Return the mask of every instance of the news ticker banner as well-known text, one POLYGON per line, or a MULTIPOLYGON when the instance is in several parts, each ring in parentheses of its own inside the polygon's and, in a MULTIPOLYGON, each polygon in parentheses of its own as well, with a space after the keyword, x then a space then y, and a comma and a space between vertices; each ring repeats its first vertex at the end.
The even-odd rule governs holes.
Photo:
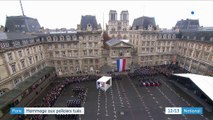
POLYGON ((203 114, 203 108, 201 107, 166 107, 165 110, 165 114, 195 114, 193 115, 198 114, 203 114))
POLYGON ((10 109, 10 114, 16 115, 17 114, 84 114, 84 107, 13 107, 11 108, 10 109))

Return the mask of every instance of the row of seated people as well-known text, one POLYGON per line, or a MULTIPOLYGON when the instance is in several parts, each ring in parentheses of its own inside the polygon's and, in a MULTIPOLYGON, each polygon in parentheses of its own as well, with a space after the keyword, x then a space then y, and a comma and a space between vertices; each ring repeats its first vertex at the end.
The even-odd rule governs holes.
POLYGON ((154 68, 155 70, 169 78, 171 77, 173 73, 188 73, 188 71, 176 65, 171 64, 169 65, 165 65, 155 66, 154 68))
POLYGON ((67 107, 81 107, 82 105, 82 100, 80 99, 71 99, 73 100, 68 100, 67 103, 67 107))
MULTIPOLYGON (((87 97, 86 92, 87 94, 86 89, 87 88, 80 86, 74 86, 76 87, 72 88, 72 92, 74 93, 75 98, 67 101, 67 107, 82 107, 82 104, 85 99, 86 101, 86 95, 87 97)), ((79 117, 79 115, 71 115, 73 114, 66 115, 62 114, 64 115, 59 114, 61 115, 55 115, 56 119, 61 120, 71 120, 69 119, 73 120, 77 120, 79 117)))
POLYGON ((80 74, 84 74, 93 73, 100 74, 100 71, 96 70, 97 71, 80 71, 82 70, 78 71, 75 73, 80 74))
POLYGON ((95 81, 100 78, 100 76, 92 75, 85 75, 81 76, 75 76, 67 77, 65 78, 66 84, 74 83, 78 83, 91 81, 95 81))
POLYGON ((111 76, 113 81, 114 80, 122 80, 122 75, 118 74, 118 75, 113 74, 111 76))
MULTIPOLYGON (((61 94, 61 93, 65 86, 65 82, 64 81, 60 83, 53 88, 51 90, 47 92, 46 97, 45 95, 42 99, 42 103, 41 104, 36 106, 37 107, 49 107, 53 106, 53 105, 57 99, 61 94)), ((32 115, 28 116, 20 115, 19 117, 18 115, 18 120, 25 120, 29 119, 36 120, 43 120, 48 116, 44 115, 32 115)))
POLYGON ((143 87, 156 86, 160 86, 161 84, 161 82, 157 79, 153 79, 149 78, 147 79, 142 79, 138 80, 138 84, 137 82, 136 87, 143 87))
POLYGON ((59 114, 55 115, 56 119, 61 120, 78 120, 79 119, 79 115, 63 114, 59 114))
POLYGON ((132 73, 128 73, 128 74, 130 78, 143 77, 148 77, 156 75, 158 75, 158 72, 151 67, 139 67, 141 68, 137 69, 132 73))
POLYGON ((72 87, 72 92, 73 90, 74 94, 77 98, 77 99, 81 100, 81 102, 85 100, 86 100, 87 92, 85 87, 77 86, 73 88, 72 87))

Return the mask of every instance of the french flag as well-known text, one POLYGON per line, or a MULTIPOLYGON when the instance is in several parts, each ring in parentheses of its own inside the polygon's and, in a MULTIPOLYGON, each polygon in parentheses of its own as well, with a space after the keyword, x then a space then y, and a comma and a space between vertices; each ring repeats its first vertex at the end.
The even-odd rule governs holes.
POLYGON ((117 59, 117 70, 120 72, 124 72, 125 71, 126 63, 126 59, 117 59))

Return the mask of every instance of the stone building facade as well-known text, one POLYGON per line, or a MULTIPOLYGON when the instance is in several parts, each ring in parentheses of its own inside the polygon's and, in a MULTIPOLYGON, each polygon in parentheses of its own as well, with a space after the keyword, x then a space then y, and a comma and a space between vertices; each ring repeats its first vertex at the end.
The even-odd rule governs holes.
POLYGON ((173 30, 160 30, 156 24, 154 18, 144 17, 136 18, 131 28, 129 25, 129 15, 128 11, 122 11, 120 21, 117 20, 117 12, 111 10, 109 14, 109 21, 107 31, 108 35, 113 38, 105 42, 104 44, 102 36, 103 32, 95 17, 90 15, 83 16, 79 25, 77 25, 77 30, 73 31, 63 31, 40 33, 29 34, 23 33, 0 32, 0 93, 2 94, 16 87, 17 85, 47 66, 54 67, 56 70, 56 74, 60 76, 68 76, 80 73, 93 74, 101 71, 104 66, 108 66, 109 70, 116 70, 116 59, 123 58, 127 59, 127 63, 126 68, 129 69, 133 66, 152 66, 166 64, 171 64, 175 60, 178 64, 180 66, 193 73, 206 74, 209 69, 212 69, 213 65, 213 31, 203 31, 187 30, 183 31, 173 30), (106 44, 107 48, 102 47, 106 44))

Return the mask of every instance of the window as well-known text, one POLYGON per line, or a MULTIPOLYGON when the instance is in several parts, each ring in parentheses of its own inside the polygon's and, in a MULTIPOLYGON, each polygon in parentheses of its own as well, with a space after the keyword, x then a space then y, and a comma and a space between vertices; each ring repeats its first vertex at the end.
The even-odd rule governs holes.
POLYGON ((93 62, 93 59, 90 59, 90 64, 94 63, 93 62))
POLYGON ((39 48, 40 52, 42 49, 40 45, 39 48))
POLYGON ((55 56, 58 57, 59 57, 59 51, 55 51, 55 56))
POLYGON ((77 57, 78 56, 78 52, 76 50, 75 52, 75 56, 77 57))
POLYGON ((92 40, 92 37, 90 36, 89 35, 88 40, 92 40))
POLYGON ((61 65, 61 61, 57 61, 57 65, 60 66, 61 65))
POLYGON ((91 42, 90 44, 89 42, 89 47, 92 48, 93 47, 91 42))
POLYGON ((173 33, 172 38, 175 39, 176 37, 175 33, 174 35, 173 33))
POLYGON ((74 36, 72 36, 73 40, 77 40, 77 38, 74 34, 74 36))
POLYGON ((68 41, 72 40, 71 39, 71 38, 68 34, 66 37, 67 42, 68 41))
POLYGON ((68 51, 68 56, 71 57, 72 57, 72 52, 70 51, 68 51))
POLYGON ((67 61, 64 61, 64 65, 67 65, 67 61))
POLYGON ((30 52, 29 48, 26 49, 28 56, 30 53, 30 52))
POLYGON ((70 62, 68 63, 73 64, 73 61, 71 60, 68 61, 70 62))
POLYGON ((98 56, 98 50, 95 50, 95 55, 98 56))
POLYGON ((25 59, 21 60, 21 64, 22 68, 23 68, 27 67, 25 65, 25 60, 23 60, 25 59))
POLYGON ((41 54, 41 59, 43 59, 43 54, 41 52, 40 56, 41 54))
POLYGON ((52 41, 52 40, 51 36, 48 36, 47 39, 47 41, 50 41, 48 42, 52 41))
POLYGON ((22 51, 20 51, 22 50, 18 51, 19 57, 22 57, 22 51))
POLYGON ((87 55, 87 51, 85 50, 83 52, 85 57, 87 55))
POLYGON ((99 59, 95 59, 95 63, 98 64, 99 63, 99 59))
POLYGON ((20 78, 14 80, 15 85, 19 84, 21 82, 20 78))
POLYGON ((63 57, 66 57, 65 51, 63 51, 61 52, 63 57))
POLYGON ((169 34, 168 37, 168 39, 171 39, 171 34, 169 34))
POLYGON ((64 44, 61 44, 61 48, 65 48, 64 44))
POLYGON ((92 50, 89 50, 89 55, 92 56, 93 54, 92 50))
POLYGON ((14 47, 19 46, 20 46, 20 41, 16 41, 12 42, 12 43, 14 47))
POLYGON ((32 64, 32 57, 27 58, 29 59, 29 63, 32 64))
POLYGON ((64 41, 64 36, 60 36, 60 40, 63 41, 64 41))
POLYGON ((12 61, 13 60, 12 53, 8 53, 7 55, 9 60, 12 61))
POLYGON ((117 54, 116 53, 116 51, 113 51, 113 55, 117 54))
POLYGON ((15 73, 16 71, 16 66, 17 65, 14 64, 10 65, 12 70, 12 73, 15 73))
POLYGON ((52 49, 52 45, 50 44, 48 44, 48 48, 51 49, 52 49))
POLYGON ((38 56, 37 55, 35 57, 37 63, 38 59, 38 56))

